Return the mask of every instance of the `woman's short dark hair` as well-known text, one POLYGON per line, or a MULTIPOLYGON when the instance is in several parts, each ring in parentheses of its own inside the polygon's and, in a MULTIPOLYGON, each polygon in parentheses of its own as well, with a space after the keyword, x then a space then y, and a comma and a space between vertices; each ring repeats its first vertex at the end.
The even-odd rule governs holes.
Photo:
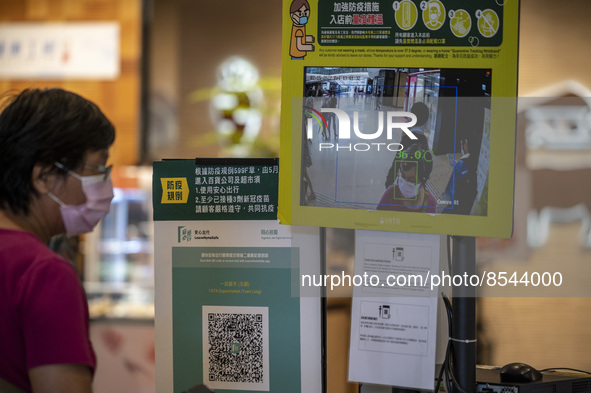
POLYGON ((38 164, 51 167, 56 161, 73 170, 78 169, 83 165, 85 153, 106 149, 114 142, 115 130, 112 124, 95 104, 74 93, 60 89, 52 89, 26 89, 19 94, 8 98, 5 108, 0 114, 0 209, 9 209, 15 213, 28 214, 31 197, 38 195, 32 183, 32 173, 34 166, 38 164))

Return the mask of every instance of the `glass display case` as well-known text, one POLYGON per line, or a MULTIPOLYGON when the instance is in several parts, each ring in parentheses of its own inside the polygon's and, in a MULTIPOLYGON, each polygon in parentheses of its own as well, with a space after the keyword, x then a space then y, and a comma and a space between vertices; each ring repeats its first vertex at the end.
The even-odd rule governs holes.
POLYGON ((83 278, 89 302, 91 318, 111 317, 124 318, 153 318, 154 275, 152 207, 151 198, 151 185, 152 169, 148 167, 125 167, 113 174, 114 196, 109 214, 102 220, 92 233, 86 235, 84 249, 85 258, 83 278))

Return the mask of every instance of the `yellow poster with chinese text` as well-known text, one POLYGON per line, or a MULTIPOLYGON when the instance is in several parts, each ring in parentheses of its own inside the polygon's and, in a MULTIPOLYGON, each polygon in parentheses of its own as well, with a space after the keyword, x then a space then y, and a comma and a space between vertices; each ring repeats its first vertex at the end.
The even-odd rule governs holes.
POLYGON ((279 220, 286 224, 508 238, 512 233, 518 42, 519 1, 514 0, 415 0, 352 2, 317 0, 283 0, 283 62, 279 220))

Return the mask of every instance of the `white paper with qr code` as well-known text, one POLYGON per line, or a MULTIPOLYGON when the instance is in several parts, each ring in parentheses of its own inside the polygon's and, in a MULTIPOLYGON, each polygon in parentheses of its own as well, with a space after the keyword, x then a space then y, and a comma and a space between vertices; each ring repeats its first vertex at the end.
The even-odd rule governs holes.
POLYGON ((202 307, 203 337, 203 375, 208 376, 207 385, 213 389, 229 389, 238 390, 269 391, 269 348, 268 307, 204 306, 202 307), (236 370, 242 370, 238 374, 236 370))
POLYGON ((441 242, 440 235, 389 232, 356 230, 354 275, 367 278, 361 286, 355 286, 353 291, 349 371, 349 381, 427 390, 432 390, 434 386, 436 356, 438 288, 431 288, 429 277, 440 272, 441 242))

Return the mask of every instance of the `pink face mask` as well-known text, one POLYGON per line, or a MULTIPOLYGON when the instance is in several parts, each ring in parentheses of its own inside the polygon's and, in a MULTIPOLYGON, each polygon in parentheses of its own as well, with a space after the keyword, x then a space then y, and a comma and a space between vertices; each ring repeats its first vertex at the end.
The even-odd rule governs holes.
POLYGON ((105 175, 85 176, 81 176, 71 171, 67 172, 81 181, 83 191, 86 197, 86 202, 80 205, 68 205, 64 203, 52 193, 48 194, 54 201, 60 205, 60 210, 66 230, 68 236, 73 236, 89 232, 107 215, 110 209, 110 205, 114 195, 112 183, 110 177, 105 178, 105 175))

